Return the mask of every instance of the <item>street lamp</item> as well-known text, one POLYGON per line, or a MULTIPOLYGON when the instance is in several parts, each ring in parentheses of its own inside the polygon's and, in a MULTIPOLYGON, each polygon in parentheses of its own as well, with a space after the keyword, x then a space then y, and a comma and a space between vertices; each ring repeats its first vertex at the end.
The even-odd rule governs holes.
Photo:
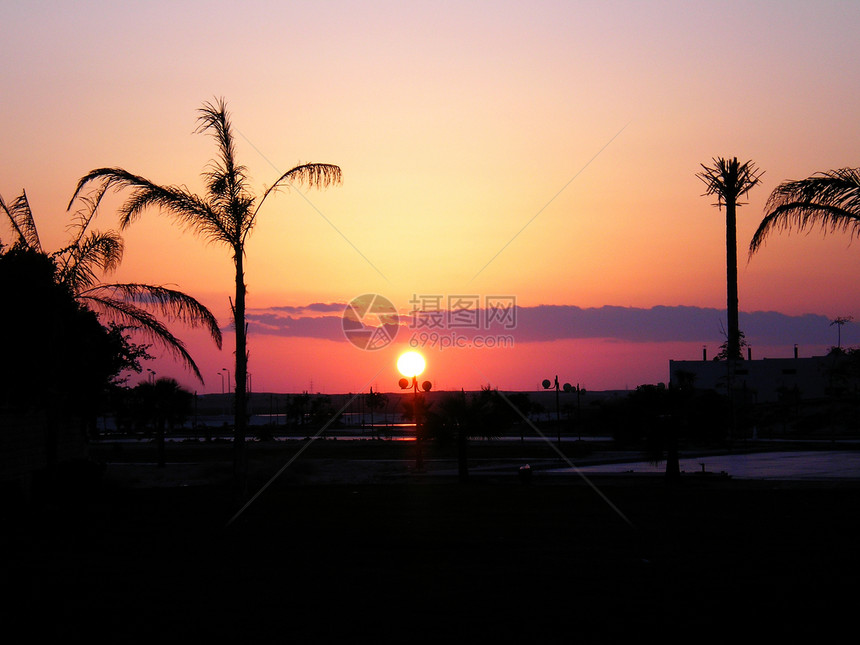
POLYGON ((148 379, 150 383, 154 383, 156 372, 149 368, 147 368, 147 372, 149 373, 148 379))
POLYGON ((229 414, 230 402, 230 391, 231 387, 230 382, 230 372, 228 368, 222 368, 223 371, 226 372, 227 377, 226 380, 226 395, 225 410, 225 414, 229 414))
MULTIPOLYGON (((424 371, 426 364, 424 358, 417 352, 411 351, 403 354, 398 358, 397 368, 404 377, 399 380, 399 385, 404 391, 412 387, 413 393, 413 414, 415 422, 416 442, 416 472, 423 472, 423 459, 422 436, 419 411, 419 388, 417 377, 424 371)), ((424 381, 421 386, 424 392, 429 392, 433 385, 428 381, 424 381)))
MULTIPOLYGON (((559 384, 558 377, 556 374, 554 381, 555 396, 556 402, 557 428, 557 440, 560 444, 560 422, 559 399, 559 384)), ((549 389, 553 387, 553 383, 548 379, 544 379, 542 383, 543 389, 549 389)), ((568 387, 569 383, 564 385, 568 387)))
POLYGON ((557 439, 560 444, 560 432, 561 424, 560 419, 559 394, 561 388, 566 393, 576 392, 577 396, 577 411, 580 407, 580 395, 585 393, 585 389, 580 387, 578 384, 574 387, 570 383, 566 383, 560 388, 559 384, 558 376, 556 375, 553 383, 548 379, 544 379, 542 382, 543 389, 555 388, 556 397, 557 432, 558 434, 557 439))
POLYGON ((246 385, 247 395, 247 399, 246 399, 249 410, 249 415, 253 415, 252 388, 252 378, 251 373, 247 373, 246 385))
POLYGON ((223 371, 223 367, 218 373, 221 378, 222 404, 222 414, 226 415, 228 412, 228 401, 229 397, 227 394, 227 389, 229 386, 229 377, 228 375, 227 385, 225 389, 225 380, 223 371))

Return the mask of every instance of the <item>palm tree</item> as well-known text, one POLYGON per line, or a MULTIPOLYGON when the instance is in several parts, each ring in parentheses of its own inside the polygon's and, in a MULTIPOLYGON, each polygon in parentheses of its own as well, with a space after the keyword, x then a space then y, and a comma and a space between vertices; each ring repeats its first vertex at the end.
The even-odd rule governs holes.
POLYGON ((727 298, 728 337, 727 342, 727 355, 730 360, 741 359, 740 342, 737 264, 736 221, 736 207, 741 204, 737 200, 759 183, 762 172, 750 161, 740 164, 736 157, 731 160, 714 157, 712 166, 701 165, 703 170, 695 175, 706 184, 706 195, 716 195, 718 208, 726 207, 727 298))
POLYGON ((231 250, 235 269, 235 297, 231 302, 236 341, 235 364, 234 475, 240 491, 244 493, 246 473, 245 441, 246 433, 247 333, 245 314, 246 286, 244 280, 245 243, 252 230, 261 206, 269 195, 281 188, 296 185, 321 188, 341 183, 341 169, 336 165, 316 163, 299 165, 284 173, 257 199, 249 186, 245 167, 236 162, 234 136, 225 100, 219 99, 213 103, 207 101, 199 111, 197 132, 211 134, 217 142, 218 153, 203 174, 206 185, 205 197, 196 196, 183 186, 162 186, 120 168, 101 168, 93 170, 80 179, 72 199, 78 197, 86 186, 96 185, 89 199, 97 202, 109 190, 131 189, 131 193, 120 209, 120 228, 125 229, 149 207, 157 207, 184 226, 207 240, 227 246, 231 250))
POLYGON ((860 236, 860 169, 844 168, 815 174, 807 179, 785 181, 772 192, 765 206, 766 214, 750 242, 749 253, 753 254, 761 248, 768 235, 775 230, 790 230, 795 227, 799 231, 820 226, 824 232, 848 232, 852 236, 860 236))
POLYGON ((842 316, 838 317, 831 321, 830 326, 837 325, 838 333, 838 340, 837 349, 841 351, 841 330, 842 326, 848 323, 853 321, 853 316, 842 316))
POLYGON ((173 432, 176 426, 184 423, 191 410, 194 395, 191 391, 184 388, 173 378, 160 378, 152 382, 145 381, 138 384, 132 393, 138 406, 138 412, 143 414, 145 419, 149 419, 153 422, 156 439, 157 459, 157 467, 164 467, 166 462, 166 451, 165 440, 167 431, 173 432))
POLYGON ((179 291, 160 286, 136 283, 102 283, 97 274, 113 272, 121 262, 124 248, 121 236, 115 231, 93 231, 88 230, 98 208, 98 200, 82 198, 82 206, 76 213, 71 226, 72 240, 70 244, 50 254, 44 252, 26 192, 22 191, 21 195, 8 205, 0 195, 0 208, 6 215, 14 234, 13 248, 23 248, 51 257, 56 268, 55 281, 69 290, 78 302, 99 314, 102 320, 139 333, 149 342, 155 343, 174 355, 203 382, 201 373, 182 341, 173 334, 157 315, 194 327, 205 327, 220 350, 222 342, 221 333, 215 318, 207 308, 195 299, 179 291))

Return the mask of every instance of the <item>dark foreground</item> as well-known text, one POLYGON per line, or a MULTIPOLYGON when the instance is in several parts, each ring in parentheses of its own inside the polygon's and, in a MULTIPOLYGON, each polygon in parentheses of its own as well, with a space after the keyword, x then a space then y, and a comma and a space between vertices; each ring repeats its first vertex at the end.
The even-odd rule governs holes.
POLYGON ((331 642, 342 639, 390 643, 450 639, 494 642, 641 638, 713 642, 717 637, 820 638, 853 621, 860 559, 860 512, 857 484, 761 483, 689 477, 672 489, 657 477, 595 479, 600 494, 580 479, 536 478, 525 486, 515 476, 460 483, 414 476, 394 484, 306 484, 278 481, 228 527, 241 502, 224 486, 127 490, 107 482, 67 488, 34 507, 13 509, 4 523, 2 577, 14 600, 4 606, 3 625, 23 627, 31 642, 44 635, 51 642, 108 638, 116 641, 240 639, 244 642, 331 642))

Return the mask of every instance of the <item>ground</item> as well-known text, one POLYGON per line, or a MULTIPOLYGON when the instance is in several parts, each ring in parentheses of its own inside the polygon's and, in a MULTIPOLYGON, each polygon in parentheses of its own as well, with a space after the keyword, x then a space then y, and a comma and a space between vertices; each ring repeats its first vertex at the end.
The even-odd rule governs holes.
POLYGON ((14 597, 3 620, 51 641, 103 637, 120 640, 239 638, 243 642, 365 640, 395 642, 469 638, 485 642, 642 637, 699 640, 738 635, 819 639, 852 619, 858 568, 859 486, 851 482, 755 482, 687 475, 675 487, 654 476, 608 476, 591 480, 535 475, 525 484, 514 470, 476 473, 469 482, 391 466, 377 478, 319 477, 337 469, 316 455, 290 474, 276 479, 240 513, 249 498, 237 496, 227 477, 189 483, 180 465, 168 464, 182 481, 154 486, 108 475, 69 483, 37 502, 13 508, 3 534, 4 578, 14 597))

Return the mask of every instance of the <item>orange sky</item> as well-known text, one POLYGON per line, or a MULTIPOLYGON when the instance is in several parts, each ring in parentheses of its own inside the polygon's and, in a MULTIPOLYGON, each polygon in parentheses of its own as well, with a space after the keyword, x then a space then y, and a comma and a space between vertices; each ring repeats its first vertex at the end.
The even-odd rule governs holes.
MULTIPOLYGON (((0 20, 10 28, 0 43, 4 103, 0 118, 0 193, 9 201, 26 188, 48 249, 65 241, 66 205, 78 178, 94 167, 117 165, 161 183, 179 183, 201 191, 200 173, 215 151, 210 138, 193 134, 197 107, 217 95, 227 98, 238 134, 237 151, 259 191, 290 166, 309 161, 335 163, 343 169, 344 185, 321 192, 283 194, 268 200, 248 247, 249 306, 258 308, 346 301, 362 293, 382 293, 404 310, 413 294, 512 294, 520 305, 725 307, 725 220, 705 196, 695 173, 715 155, 754 160, 766 174, 738 215, 741 311, 773 310, 789 314, 854 315, 860 292, 860 255, 845 236, 775 236, 748 264, 745 250, 770 191, 781 181, 856 164, 860 5, 844 2, 652 2, 491 2, 490 3, 292 2, 273 9, 269 3, 149 3, 131 8, 107 4, 0 3, 0 20)), ((427 368, 444 388, 486 384, 526 390, 553 373, 595 389, 622 388, 666 379, 669 358, 698 358, 702 342, 637 344, 610 339, 529 343, 505 350, 439 352, 427 368)), ((114 280, 173 284, 202 300, 226 323, 233 271, 228 250, 204 244, 152 211, 126 232, 126 258, 114 280)), ((354 391, 374 381, 381 390, 397 387, 393 357, 358 351, 347 342, 251 336, 253 389, 354 391)), ((176 331, 189 342, 207 380, 204 387, 164 361, 153 368, 201 391, 221 391, 220 368, 232 365, 231 337, 220 354, 194 335, 176 331)), ((702 333, 715 351, 722 339, 717 326, 702 333)), ((116 217, 106 208, 98 226, 111 228, 116 217)))

